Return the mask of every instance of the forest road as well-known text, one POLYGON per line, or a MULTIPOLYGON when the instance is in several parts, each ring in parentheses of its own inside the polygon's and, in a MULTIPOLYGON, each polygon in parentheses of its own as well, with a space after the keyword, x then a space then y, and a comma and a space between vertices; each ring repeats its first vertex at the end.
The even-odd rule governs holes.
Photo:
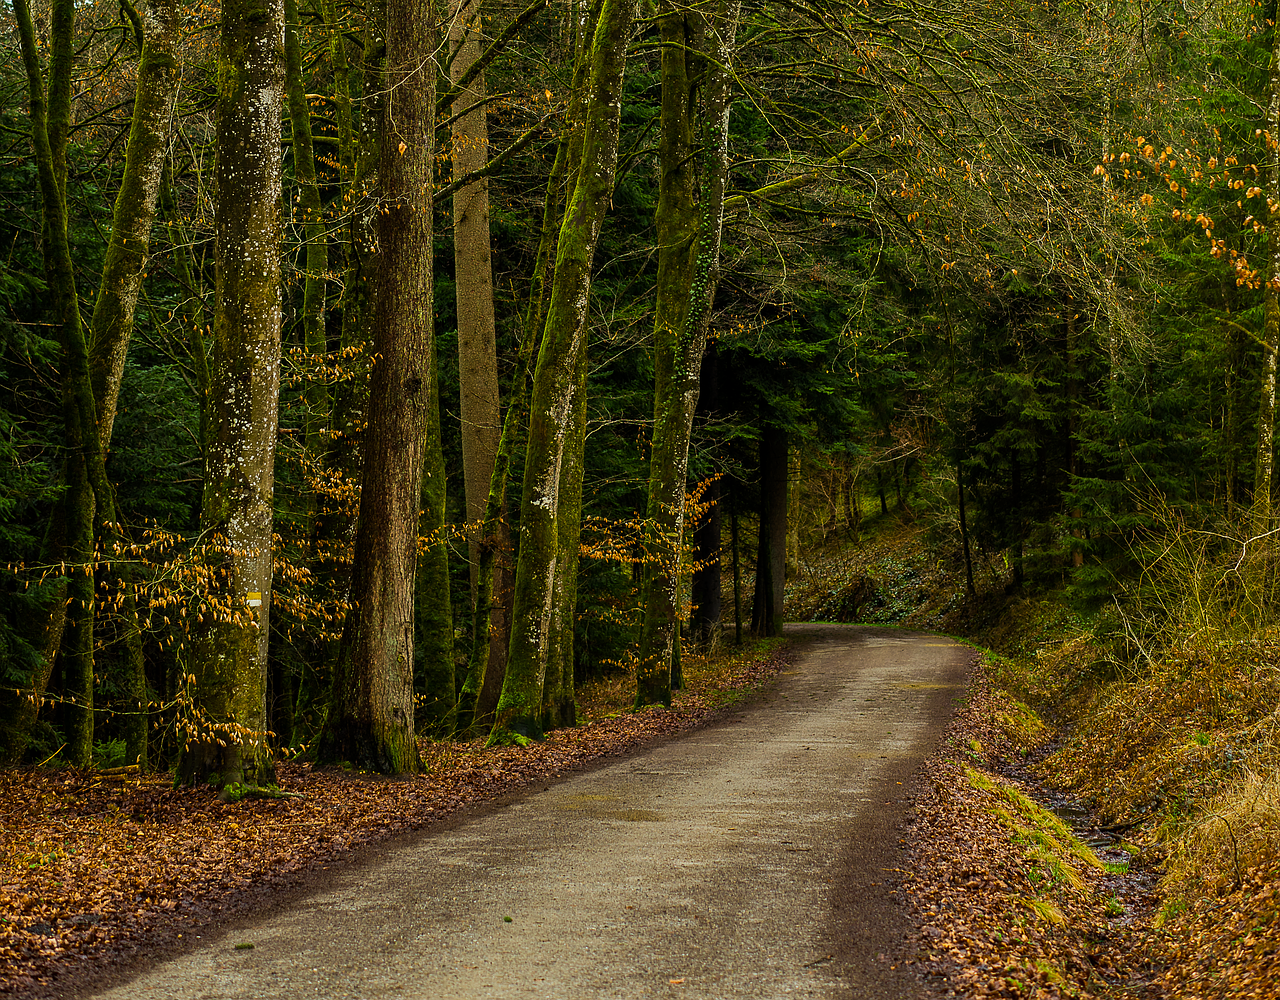
POLYGON ((115 1000, 269 998, 639 998, 837 997, 858 1000, 913 1000, 924 995, 913 977, 893 966, 908 926, 895 889, 916 767, 934 746, 962 690, 972 651, 944 637, 854 626, 796 625, 786 631, 802 643, 791 668, 749 705, 712 726, 507 802, 437 832, 426 832, 334 873, 330 884, 276 912, 246 920, 102 995, 115 1000))

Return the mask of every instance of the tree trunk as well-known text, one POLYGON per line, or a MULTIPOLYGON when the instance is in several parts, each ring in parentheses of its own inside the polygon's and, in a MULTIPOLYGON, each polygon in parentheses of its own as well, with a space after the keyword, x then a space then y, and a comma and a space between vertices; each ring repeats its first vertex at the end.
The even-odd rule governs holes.
POLYGON ((727 169, 728 122, 730 107, 728 81, 740 4, 725 0, 701 32, 706 51, 700 210, 694 210, 690 161, 693 143, 691 81, 687 56, 689 32, 683 12, 672 8, 662 18, 663 48, 662 165, 658 217, 660 251, 655 335, 655 419, 646 520, 649 551, 641 597, 644 614, 640 643, 636 704, 670 703, 673 665, 679 655, 681 565, 683 558, 688 449, 700 385, 700 372, 718 279, 727 169))
POLYGON ((92 318, 91 355, 92 382, 98 410, 99 445, 105 454, 110 443, 122 375, 133 326, 135 308, 144 273, 169 140, 171 122, 181 73, 179 18, 176 0, 152 0, 142 5, 144 42, 138 69, 137 89, 121 185, 117 196, 101 281, 92 318))
MULTIPOLYGON (((460 410, 467 523, 475 528, 468 530, 473 604, 476 598, 479 564, 479 526, 484 518, 500 432, 498 375, 493 296, 488 181, 486 177, 462 187, 452 198, 460 392, 460 410)), ((453 103, 452 166, 454 179, 484 167, 488 160, 488 137, 483 74, 479 74, 453 103)), ((480 56, 482 25, 479 0, 451 0, 448 40, 450 79, 455 85, 480 56)))
POLYGON ((69 762, 83 766, 90 762, 93 740, 94 556, 97 495, 108 493, 99 441, 90 372, 88 346, 80 314, 68 233, 66 201, 66 139, 70 122, 70 78, 73 55, 74 4, 66 0, 55 0, 51 7, 49 88, 47 105, 34 25, 26 0, 17 0, 14 7, 30 101, 31 134, 41 194, 46 268, 53 317, 60 334, 62 350, 62 405, 66 452, 64 461, 65 491, 47 536, 44 554, 66 567, 61 582, 51 587, 46 621, 42 622, 45 660, 36 677, 37 700, 49 678, 54 656, 59 656, 64 680, 66 732, 69 762))
MULTIPOLYGON (((722 600, 721 586, 722 582, 721 542, 722 524, 721 508, 722 475, 714 471, 704 482, 701 494, 703 513, 694 529, 693 545, 696 563, 692 580, 692 599, 695 619, 692 633, 696 641, 708 648, 713 644, 721 629, 722 600)), ((700 407, 708 416, 719 412, 719 358, 713 346, 707 351, 703 361, 701 377, 700 407)))
POLYGON ((588 306, 594 250, 612 191, 616 168, 622 82, 628 38, 635 7, 634 0, 603 0, 591 50, 580 165, 559 237, 554 277, 531 397, 510 650, 505 678, 490 743, 541 735, 543 682, 546 672, 556 559, 562 544, 557 527, 563 462, 576 387, 581 343, 588 333, 588 306))
MULTIPOLYGON (((1267 281, 1264 287, 1264 353, 1261 378, 1253 510, 1256 532, 1268 531, 1272 522, 1272 504, 1277 375, 1277 352, 1280 348, 1280 241, 1272 231, 1270 241, 1267 281)), ((1275 30, 1270 65, 1270 91, 1267 118, 1267 196, 1273 205, 1280 204, 1280 30, 1275 30)))
MULTIPOLYGON (((286 94, 292 142, 292 155, 297 192, 297 209, 303 237, 303 298, 301 319, 303 348, 309 370, 321 365, 327 352, 326 321, 325 312, 329 264, 328 237, 320 191, 317 182, 309 103, 304 86, 299 14, 297 0, 285 0, 286 33, 285 38, 286 94)), ((318 461, 326 449, 324 432, 330 412, 329 394, 325 377, 313 376, 307 380, 304 391, 306 404, 304 452, 308 461, 318 461)), ((308 520, 313 520, 318 498, 313 494, 309 495, 308 520)))
POLYGON ((552 281, 558 230, 562 223, 567 182, 575 175, 581 149, 581 95, 586 79, 587 64, 585 48, 576 53, 569 115, 560 137, 546 189, 541 231, 521 337, 517 379, 504 416, 480 534, 471 648, 466 677, 459 696, 458 725, 461 731, 490 720, 501 697, 509 648, 513 577, 508 560, 510 537, 506 522, 508 480, 518 438, 524 428, 529 405, 534 358, 538 355, 546 315, 547 291, 552 281))
POLYGON ((741 646, 743 634, 742 598, 739 523, 736 499, 730 515, 731 527, 731 551, 733 582, 735 633, 735 646, 741 646))
POLYGON ((753 607, 752 630, 758 636, 780 636, 782 632, 786 562, 788 475, 788 437, 785 431, 765 422, 761 431, 759 471, 761 498, 760 526, 753 607))
POLYGON ((215 170, 216 290, 211 357, 210 426, 201 521, 214 571, 201 632, 194 643, 190 660, 204 720, 189 734, 179 774, 189 783, 217 776, 220 784, 269 782, 273 771, 266 730, 267 650, 271 594, 274 461, 278 410, 281 309, 279 266, 281 180, 279 124, 284 96, 284 0, 224 0, 221 17, 215 170))
MULTIPOLYGON (((428 266, 427 336, 430 342, 426 349, 430 372, 426 382, 425 427, 421 511, 419 533, 426 542, 420 542, 415 590, 415 689, 422 694, 419 710, 420 726, 444 735, 453 731, 457 703, 447 527, 446 522, 447 486, 441 435, 439 378, 430 304, 430 270, 428 266)), ((418 250, 429 265, 431 240, 429 233, 425 248, 418 250)))
POLYGON ((962 542, 965 567, 967 596, 971 599, 975 597, 975 588, 973 578, 971 550, 966 511, 966 503, 963 479, 963 464, 958 458, 956 464, 956 471, 958 495, 958 508, 959 524, 962 542))
MULTIPOLYGON (((321 760, 348 762, 389 774, 418 771, 420 764, 414 733, 414 589, 418 555, 419 505, 424 495, 424 472, 443 481, 438 456, 425 453, 432 442, 431 407, 436 402, 432 300, 432 220, 430 199, 434 150, 434 73, 432 9, 424 0, 390 0, 386 5, 386 50, 380 134, 379 176, 381 211, 378 217, 379 267, 374 316, 375 356, 370 395, 379 404, 371 413, 365 438, 360 509, 349 610, 335 673, 329 715, 319 749, 321 760)), ((429 495, 436 496, 439 483, 428 483, 429 495)))
MULTIPOLYGON (((150 240, 168 149, 172 117, 181 73, 179 18, 174 0, 155 0, 142 6, 144 34, 132 120, 120 190, 117 197, 101 281, 91 323, 90 366, 101 454, 108 454, 137 300, 149 252, 150 240)), ((128 761, 146 766, 148 723, 145 666, 132 571, 126 570, 113 584, 120 593, 114 618, 104 622, 100 642, 106 664, 105 670, 125 692, 124 734, 128 761)), ((109 559, 112 548, 123 543, 111 497, 99 497, 99 550, 109 559)))
POLYGON ((546 675, 543 690, 543 721, 545 729, 574 725, 576 721, 574 640, 579 559, 586 414, 587 343, 585 336, 580 343, 575 387, 561 475, 562 486, 557 521, 558 552, 556 558, 546 675))

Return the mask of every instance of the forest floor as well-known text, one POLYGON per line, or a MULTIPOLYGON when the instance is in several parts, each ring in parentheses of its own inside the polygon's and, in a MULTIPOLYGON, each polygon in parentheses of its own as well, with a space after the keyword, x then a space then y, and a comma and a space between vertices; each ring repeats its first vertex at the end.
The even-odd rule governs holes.
POLYGON ((279 786, 298 797, 222 802, 211 787, 175 788, 171 775, 32 768, 0 770, 0 994, 56 995, 58 984, 92 962, 96 968, 174 943, 197 926, 228 920, 261 904, 265 898, 319 871, 345 863, 365 847, 401 833, 433 825, 463 809, 546 783, 564 774, 699 727, 759 689, 788 662, 782 641, 770 639, 714 659, 686 658, 686 690, 677 693, 672 708, 628 712, 635 682, 619 676, 587 687, 578 696, 585 723, 524 747, 485 748, 482 742, 422 741, 423 774, 396 780, 284 760, 277 766, 279 786))
MULTIPOLYGON (((625 675, 591 685, 579 695, 586 724, 526 747, 485 749, 481 743, 422 742, 425 774, 400 781, 282 761, 279 784, 301 797, 222 803, 210 788, 174 788, 168 776, 51 769, 0 772, 0 992, 34 996, 73 995, 78 973, 181 946, 183 934, 234 919, 262 905, 266 897, 359 857, 362 849, 408 830, 425 828, 461 811, 696 728, 763 687, 787 662, 786 648, 774 643, 715 660, 689 660, 689 687, 668 711, 626 712, 631 686, 625 675)), ((1010 737, 1008 719, 1021 717, 980 666, 940 748, 925 765, 901 876, 910 922, 917 928, 894 959, 913 969, 929 996, 1060 996, 1105 994, 1115 984, 1128 983, 1147 996, 1150 968, 1133 957, 1151 906, 1148 880, 1084 864, 1072 856, 1068 838, 1018 813, 1011 767, 1028 749, 1010 737)))

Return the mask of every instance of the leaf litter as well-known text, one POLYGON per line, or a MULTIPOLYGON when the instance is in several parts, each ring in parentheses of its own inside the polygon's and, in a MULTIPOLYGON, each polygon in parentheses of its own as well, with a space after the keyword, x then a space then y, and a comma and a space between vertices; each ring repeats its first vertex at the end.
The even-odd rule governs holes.
POLYGON ((601 690, 584 690, 581 700, 587 723, 524 746, 485 748, 481 739, 464 742, 420 740, 423 774, 393 779, 290 760, 277 763, 278 786, 294 796, 224 803, 212 787, 174 787, 170 775, 31 768, 0 770, 0 994, 49 995, 76 978, 131 959, 145 949, 178 943, 182 937, 246 912, 270 894, 345 861, 356 850, 405 832, 423 829, 461 810, 548 782, 602 758, 625 755, 647 743, 699 727, 764 684, 790 662, 785 644, 758 643, 739 655, 704 661, 685 659, 687 689, 677 693, 672 707, 620 712, 619 698, 634 690, 634 680, 615 679, 601 690))

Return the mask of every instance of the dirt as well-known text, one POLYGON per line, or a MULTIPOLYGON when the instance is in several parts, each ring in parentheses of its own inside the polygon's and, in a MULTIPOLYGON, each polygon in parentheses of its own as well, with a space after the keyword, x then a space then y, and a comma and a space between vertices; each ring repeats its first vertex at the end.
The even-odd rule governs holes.
POLYGON ((228 925, 195 925, 164 961, 106 973, 93 989, 69 981, 45 995, 125 997, 363 997, 426 995, 437 997, 777 997, 782 995, 904 1000, 927 994, 903 960, 914 948, 901 879, 919 768, 950 717, 973 655, 966 647, 934 636, 846 626, 795 626, 792 632, 801 644, 793 663, 759 699, 706 728, 522 794, 370 849, 359 862, 316 873, 273 906, 228 925))

